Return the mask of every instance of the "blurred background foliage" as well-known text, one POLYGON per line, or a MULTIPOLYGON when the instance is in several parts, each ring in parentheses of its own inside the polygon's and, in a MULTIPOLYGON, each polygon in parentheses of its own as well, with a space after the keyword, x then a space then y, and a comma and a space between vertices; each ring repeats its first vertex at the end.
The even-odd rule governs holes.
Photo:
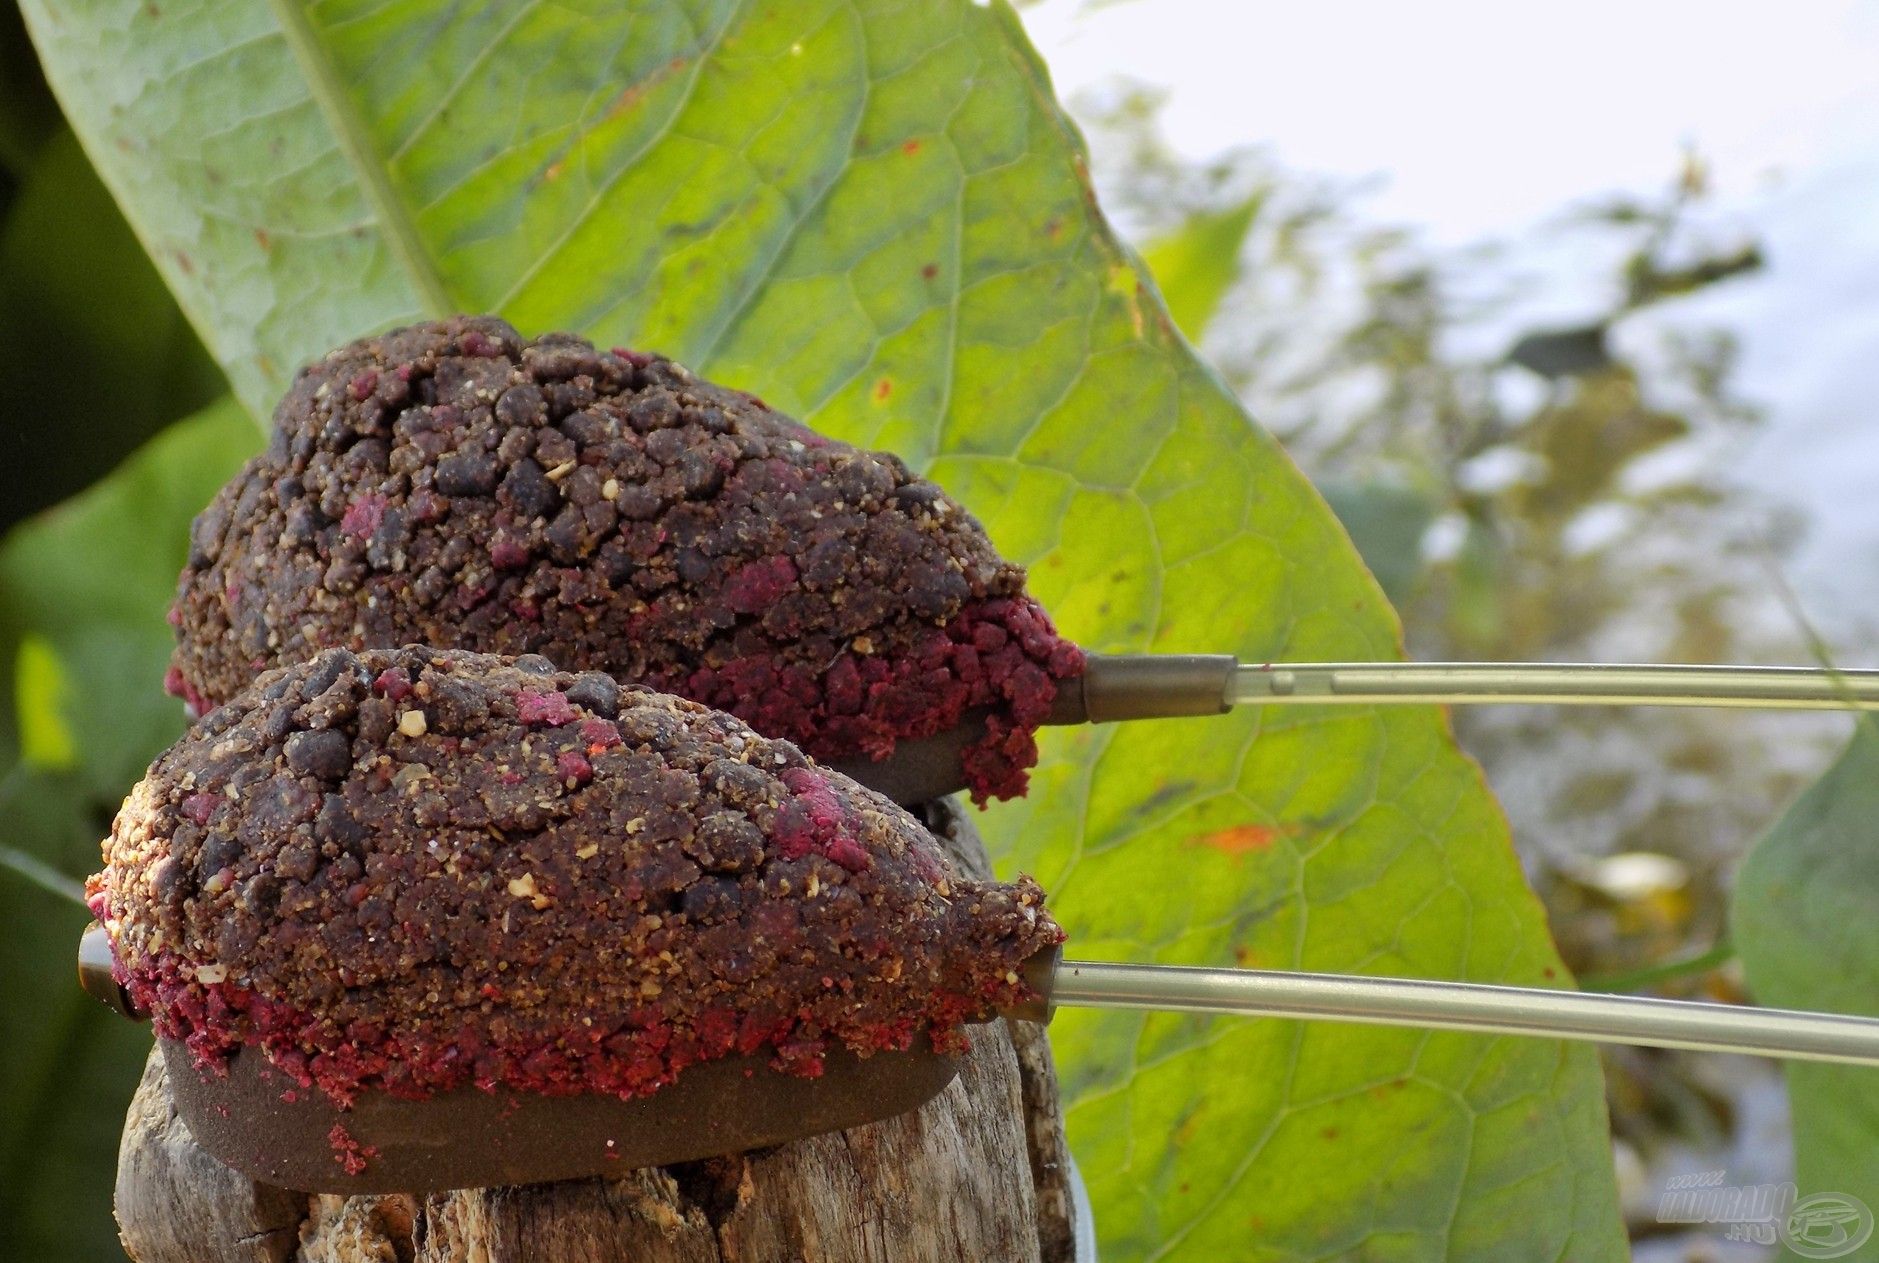
POLYGON ((0 415, 8 422, 0 436, 0 529, 89 485, 166 423, 206 405, 227 391, 219 371, 196 338, 63 120, 45 84, 16 6, 0 6, 0 338, 29 364, 42 355, 70 372, 57 394, 49 397, 42 376, 26 370, 0 377, 0 415))
MULTIPOLYGON (((1511 660, 1806 661, 1811 651, 1775 583, 1788 526, 1778 512, 1706 480, 1702 456, 1760 419, 1732 390, 1730 337, 1659 329, 1648 339, 1626 337, 1640 311, 1762 265, 1754 242, 1693 240, 1682 231, 1685 210, 1705 194, 1702 160, 1691 154, 1660 196, 1568 212, 1556 230, 1615 238, 1610 311, 1574 328, 1511 329, 1476 351, 1514 296, 1492 272, 1501 247, 1491 243, 1455 260, 1435 256, 1404 232, 1363 222, 1351 209, 1359 191, 1316 186, 1246 150, 1200 167, 1173 158, 1154 127, 1157 96, 1139 87, 1082 105, 1099 163, 1109 154, 1115 204, 1165 284, 1183 326, 1324 491, 1402 613, 1410 653, 1418 658, 1511 660)), ((1591 975, 1623 971, 1714 939, 1722 931, 1715 891, 1727 866, 1821 762, 1842 721, 1775 716, 1722 725, 1699 713, 1490 708, 1456 712, 1457 728, 1509 808, 1532 875, 1547 889, 1571 964, 1591 975), (1656 910, 1605 906, 1647 886, 1682 892, 1656 910), (1652 852, 1676 864, 1597 863, 1632 852, 1652 852), (1793 754, 1770 761, 1770 726, 1793 754)))
POLYGON ((73 987, 73 946, 88 917, 79 899, 81 878, 97 866, 99 842, 128 785, 183 726, 177 707, 151 686, 167 662, 169 637, 161 616, 184 558, 186 522, 261 438, 247 416, 227 406, 183 422, 227 389, 78 146, 44 83, 14 5, 0 6, 0 342, 9 348, 11 370, 0 376, 0 615, 0 943, 0 1193, 0 1258, 105 1260, 119 1253, 109 1209, 118 1132, 149 1043, 147 1033, 116 1019, 73 987))
MULTIPOLYGON (((1691 225, 1709 187, 1702 156, 1689 151, 1658 194, 1569 208, 1541 231, 1572 238, 1583 257, 1612 259, 1607 310, 1572 326, 1523 328, 1512 318, 1522 279, 1506 260, 1522 242, 1488 242, 1451 256, 1361 215, 1362 188, 1330 186, 1278 167, 1254 147, 1199 165, 1175 156, 1157 128, 1158 92, 1126 83, 1078 102, 1108 201, 1155 269, 1178 320, 1326 495, 1402 615, 1410 656, 1420 659, 1808 663, 1818 651, 1781 575, 1800 524, 1787 511, 1715 476, 1715 463, 1763 420, 1734 387, 1735 343, 1726 331, 1651 319, 1656 309, 1765 266, 1761 244, 1691 225)), ((1738 863, 1787 802, 1825 768, 1848 729, 1845 717, 1591 708, 1458 708, 1453 723, 1510 815, 1527 873, 1547 904, 1554 935, 1583 985, 1696 998, 1748 999, 1728 933, 1729 899, 1738 863)), ((1766 1062, 1623 1048, 1606 1055, 1621 1182, 1633 1231, 1674 1259, 1709 1247, 1655 1222, 1655 1193, 1670 1175, 1726 1166, 1740 1183, 1789 1177, 1780 1072, 1766 1062)))
MULTIPOLYGON (((1361 192, 1285 171, 1252 148, 1203 164, 1177 158, 1157 132, 1155 95, 1129 86, 1078 103, 1107 203, 1142 250, 1178 322, 1320 485, 1403 615, 1410 653, 1420 658, 1805 661, 1811 650, 1777 580, 1790 522, 1705 478, 1702 456, 1759 421, 1733 391, 1731 339, 1640 319, 1653 309, 1764 265, 1759 243, 1693 231, 1687 212, 1706 195, 1703 161, 1691 153, 1658 195, 1569 210, 1546 231, 1600 238, 1614 259, 1609 311, 1569 328, 1505 328, 1518 283, 1499 267, 1499 245, 1450 256, 1360 214, 1361 192)), ((75 895, 123 790, 181 727, 181 714, 155 690, 169 642, 162 621, 190 516, 260 439, 260 431, 224 397, 227 389, 62 122, 11 5, 0 7, 0 329, 15 366, 0 382, 0 642, 0 995, 0 1116, 0 1252, 17 1258, 103 1258, 114 1249, 108 1210, 116 1135, 146 1043, 71 987, 71 948, 86 916, 75 895)), ((1739 998, 1741 981, 1727 942, 1727 894, 1739 857, 1790 797, 1826 764, 1841 721, 1505 707, 1456 715, 1459 734, 1501 796, 1569 963, 1593 984, 1739 998)), ((1768 1169, 1783 1126, 1778 1077, 1766 1063, 1630 1051, 1610 1055, 1614 1121, 1637 1230, 1652 1233, 1648 1193, 1667 1171, 1768 1169)))

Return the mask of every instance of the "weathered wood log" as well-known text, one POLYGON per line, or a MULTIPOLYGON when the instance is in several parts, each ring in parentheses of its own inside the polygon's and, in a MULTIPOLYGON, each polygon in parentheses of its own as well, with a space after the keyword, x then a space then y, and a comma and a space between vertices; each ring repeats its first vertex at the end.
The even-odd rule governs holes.
MULTIPOLYGON (((196 1146, 175 1109, 161 1057, 153 1052, 128 1116, 119 1159, 117 1211, 124 1246, 137 1263, 400 1263, 500 1263, 633 1260, 637 1263, 760 1263, 798 1259, 850 1263, 972 1259, 1037 1263, 1071 1263, 1073 1253, 1071 1192, 1055 1080, 1042 1027, 1002 1022, 976 1028, 958 1079, 925 1107, 899 1117, 762 1151, 591 1180, 413 1196, 310 1196, 262 1186, 227 1168, 196 1146)), ((989 868, 982 845, 966 817, 951 803, 930 807, 929 821, 962 868, 979 874, 989 868)))

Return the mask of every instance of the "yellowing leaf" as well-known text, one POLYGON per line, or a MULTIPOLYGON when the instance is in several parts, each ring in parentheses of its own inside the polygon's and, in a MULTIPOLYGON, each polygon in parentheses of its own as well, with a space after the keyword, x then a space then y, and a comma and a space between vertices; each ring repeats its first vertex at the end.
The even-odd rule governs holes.
POLYGON ((21 640, 14 661, 14 693, 21 760, 44 771, 72 767, 77 759, 76 742, 61 710, 69 696, 63 667, 52 645, 41 636, 29 635, 21 640))

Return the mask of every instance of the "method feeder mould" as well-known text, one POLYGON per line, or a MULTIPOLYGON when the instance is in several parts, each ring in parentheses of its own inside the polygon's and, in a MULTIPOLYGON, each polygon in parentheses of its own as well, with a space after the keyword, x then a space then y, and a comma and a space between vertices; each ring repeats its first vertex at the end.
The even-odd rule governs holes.
MULTIPOLYGON (((1513 663, 1243 663, 1232 655, 1085 655, 1081 674, 1060 682, 1044 725, 1219 715, 1241 705, 1477 704, 1634 705, 1812 710, 1879 710, 1879 671, 1783 667, 1513 663)), ((881 763, 846 758, 833 765, 900 802, 922 802, 964 789, 963 756, 981 732, 970 715, 958 727, 929 737, 904 741, 881 763)))
POLYGON ((303 370, 275 413, 273 439, 196 521, 172 619, 179 641, 166 686, 203 714, 272 666, 307 660, 326 649, 419 644, 510 654, 533 653, 724 709, 904 804, 969 789, 978 801, 1023 793, 1040 725, 1216 714, 1238 705, 1523 702, 1828 709, 1879 707, 1879 672, 1742 667, 1375 663, 1245 664, 1225 655, 1089 655, 1064 638, 964 508, 890 454, 860 450, 818 435, 751 395, 709 384, 668 360, 553 333, 530 341, 496 318, 461 318, 406 328, 352 343, 303 370))
POLYGON ((1035 883, 962 879, 930 832, 889 800, 708 708, 545 663, 416 648, 355 654, 341 649, 263 676, 159 758, 120 811, 87 894, 98 921, 80 942, 83 987, 128 1016, 153 1018, 179 1110, 198 1143, 227 1164, 271 1185, 315 1192, 432 1191, 567 1179, 738 1152, 889 1117, 927 1102, 950 1082, 970 1025, 1002 1016, 1044 1021, 1063 1005, 1302 1018, 1726 1051, 1879 1066, 1879 1021, 1856 1017, 1428 980, 1062 961, 1063 936, 1035 883))

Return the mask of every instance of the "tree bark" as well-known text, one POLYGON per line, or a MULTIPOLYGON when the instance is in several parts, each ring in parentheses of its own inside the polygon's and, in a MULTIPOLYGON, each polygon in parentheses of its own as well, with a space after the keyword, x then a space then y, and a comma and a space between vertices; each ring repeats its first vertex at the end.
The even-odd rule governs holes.
MULTIPOLYGON (((258 1184, 218 1163, 196 1145, 175 1110, 161 1058, 154 1050, 130 1109, 120 1151, 116 1208, 124 1246, 137 1263, 525 1263, 603 1263, 773 1263, 784 1260, 873 1263, 977 1259, 1018 1263, 1072 1263, 1074 1249, 1067 1159, 1054 1075, 1042 1026, 1001 1022, 975 1028, 957 1080, 926 1106, 895 1118, 766 1150, 599 1179, 413 1196, 309 1196, 258 1184)), ((963 869, 982 874, 990 867, 975 830, 955 804, 929 806, 928 821, 963 869)))

